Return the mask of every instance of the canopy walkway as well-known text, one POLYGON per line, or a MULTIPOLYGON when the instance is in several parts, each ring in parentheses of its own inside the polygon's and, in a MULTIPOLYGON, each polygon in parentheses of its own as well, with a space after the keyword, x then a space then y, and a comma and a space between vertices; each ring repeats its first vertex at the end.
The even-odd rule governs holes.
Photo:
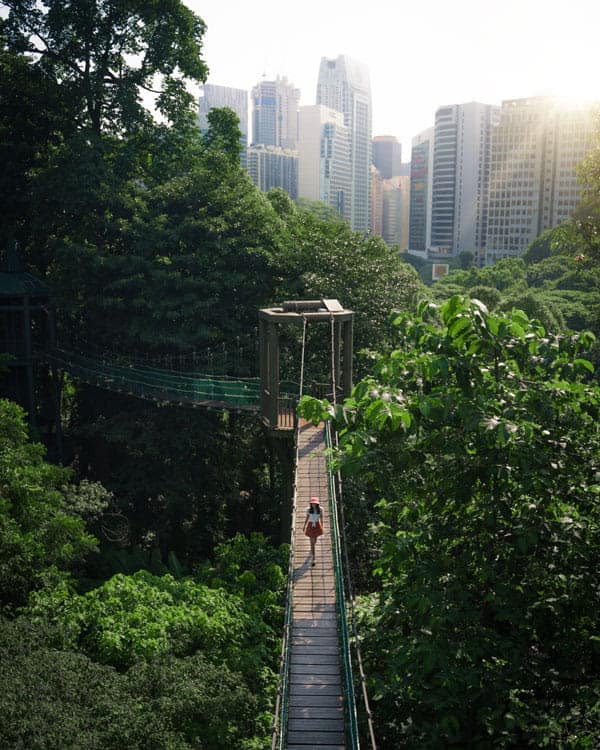
MULTIPOLYGON (((292 515, 291 548, 284 637, 281 659, 280 679, 271 750, 360 750, 348 621, 346 612, 348 605, 353 615, 352 587, 345 586, 343 548, 340 532, 340 509, 334 476, 327 465, 326 448, 330 446, 330 432, 321 425, 316 427, 300 418, 296 433, 296 457, 292 515), (311 564, 310 542, 303 531, 306 510, 311 496, 320 497, 325 534, 317 541, 315 566, 311 564)), ((357 650, 357 663, 363 690, 371 750, 376 750, 360 654, 357 650)), ((354 646, 358 649, 358 639, 354 628, 354 646)))
POLYGON ((27 340, 25 363, 30 370, 34 359, 44 360, 55 371, 67 372, 74 378, 103 389, 143 399, 186 406, 256 412, 273 434, 291 435, 295 429, 296 444, 295 478, 292 502, 291 547, 279 687, 273 729, 272 750, 359 750, 358 725, 350 644, 354 645, 356 653, 354 663, 359 673, 371 750, 376 750, 357 634, 354 624, 352 590, 348 560, 343 541, 343 508, 338 502, 339 479, 329 469, 326 456, 331 443, 330 430, 296 419, 296 405, 303 392, 307 321, 325 321, 331 326, 331 394, 334 404, 338 395, 349 395, 352 387, 352 311, 344 310, 335 299, 284 303, 282 308, 267 308, 259 312, 259 352, 260 378, 230 376, 168 369, 133 356, 128 360, 122 354, 74 351, 47 344, 35 350, 27 340), (299 385, 279 380, 279 327, 289 323, 303 325, 299 385), (316 565, 311 565, 310 544, 302 529, 309 498, 315 495, 321 498, 325 533, 317 543, 316 565), (353 626, 353 635, 349 634, 347 610, 353 626))

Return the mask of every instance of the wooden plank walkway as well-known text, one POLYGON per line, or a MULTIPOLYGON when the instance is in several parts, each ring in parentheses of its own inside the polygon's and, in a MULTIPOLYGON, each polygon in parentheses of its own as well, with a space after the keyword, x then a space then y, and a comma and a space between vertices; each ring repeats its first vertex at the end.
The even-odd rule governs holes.
POLYGON ((323 429, 301 419, 298 425, 298 465, 296 469, 297 499, 295 526, 292 636, 290 670, 290 693, 287 738, 287 750, 345 750, 343 691, 336 609, 336 597, 329 520, 327 472, 324 454, 325 448, 323 429), (319 496, 323 513, 324 535, 316 542, 316 567, 311 566, 310 542, 302 530, 306 512, 311 496, 319 496))

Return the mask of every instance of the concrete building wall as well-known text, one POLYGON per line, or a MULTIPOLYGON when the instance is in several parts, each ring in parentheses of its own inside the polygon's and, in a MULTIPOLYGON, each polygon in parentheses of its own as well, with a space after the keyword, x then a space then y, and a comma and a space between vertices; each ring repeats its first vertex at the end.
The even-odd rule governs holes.
POLYGON ((253 106, 252 123, 252 144, 257 144, 277 146, 283 148, 293 149, 297 148, 298 132, 298 109, 300 97, 300 90, 296 88, 284 77, 277 76, 275 80, 261 80, 252 90, 252 102, 253 106))
POLYGON ((343 114, 323 105, 301 106, 299 113, 299 139, 298 143, 299 171, 299 196, 322 201, 333 208, 344 218, 349 219, 351 206, 350 155, 350 146, 348 130, 344 124, 343 114))
POLYGON ((410 176, 399 176, 383 181, 382 220, 382 236, 388 245, 398 245, 401 251, 408 249, 409 235, 410 189, 410 176))
POLYGON ((435 258, 453 257, 465 250, 473 251, 477 257, 484 250, 486 234, 492 129, 497 121, 499 109, 491 105, 473 102, 464 104, 444 106, 437 110, 434 135, 430 257, 435 258))
POLYGON ((294 201, 298 196, 298 155, 296 151, 288 149, 283 149, 275 146, 253 145, 248 148, 248 171, 253 183, 263 191, 266 192, 275 187, 282 187, 294 201))
POLYGON ((383 179, 389 179, 402 174, 402 152, 401 145, 395 136, 385 135, 380 136, 375 136, 372 140, 372 160, 375 167, 377 168, 383 179))
POLYGON ((241 141, 242 151, 241 158, 242 166, 246 166, 246 151, 248 144, 248 90, 210 84, 203 84, 199 101, 199 115, 198 122, 201 133, 208 129, 208 114, 211 109, 228 107, 236 113, 239 119, 239 125, 242 136, 241 141))
POLYGON ((371 95, 368 69, 361 63, 345 55, 339 55, 336 59, 322 58, 319 71, 317 90, 317 104, 322 104, 344 114, 344 122, 350 135, 350 157, 352 196, 350 215, 351 227, 356 230, 369 231, 370 196, 371 138, 371 95))
POLYGON ((567 219, 578 203, 580 188, 577 182, 576 167, 591 149, 594 126, 592 106, 581 107, 550 97, 535 97, 524 99, 503 101, 499 123, 494 132, 492 150, 488 221, 485 262, 491 264, 502 258, 519 256, 539 234, 567 219))
POLYGON ((431 207, 433 171, 432 166, 434 128, 430 128, 413 137, 411 157, 410 186, 409 235, 408 247, 412 251, 424 253, 431 244, 431 207))
POLYGON ((374 164, 371 168, 371 191, 370 195, 371 207, 370 211, 371 233, 379 236, 383 236, 383 179, 381 174, 374 164))

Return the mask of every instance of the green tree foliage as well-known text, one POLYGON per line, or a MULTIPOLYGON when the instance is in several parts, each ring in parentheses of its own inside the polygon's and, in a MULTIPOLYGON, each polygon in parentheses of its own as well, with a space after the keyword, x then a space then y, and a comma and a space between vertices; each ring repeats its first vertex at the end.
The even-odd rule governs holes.
POLYGON ((51 717, 45 709, 33 718, 16 718, 0 730, 0 737, 23 738, 34 728, 44 740, 40 747, 50 746, 61 722, 66 721, 67 737, 83 734, 74 747, 122 747, 132 742, 134 747, 263 748, 269 731, 280 648, 288 547, 271 548, 261 534, 238 536, 216 549, 214 562, 201 565, 196 577, 155 576, 143 570, 129 576, 119 574, 85 594, 76 594, 63 583, 33 593, 23 617, 11 624, 0 620, 0 687, 11 684, 0 700, 0 706, 13 706, 28 689, 34 705, 42 706, 55 689, 55 713, 51 717), (65 719, 77 701, 78 687, 86 671, 90 676, 89 686, 82 690, 82 709, 71 721, 65 719), (27 645, 11 651, 11 643, 23 634, 27 645), (103 708, 108 700, 114 708, 105 714, 103 708), (108 731, 105 718, 115 719, 108 731), (122 703, 117 699, 125 693, 129 696, 122 703), (130 722, 124 721, 131 710, 130 722))
POLYGON ((346 308, 354 310, 357 314, 355 324, 355 345, 358 349, 375 345, 384 340, 387 317, 391 309, 409 309, 413 307, 422 285, 416 273, 377 237, 367 237, 351 230, 345 222, 322 220, 311 211, 296 207, 277 189, 269 194, 286 226, 288 251, 281 268, 282 278, 282 291, 286 298, 315 299, 332 297, 340 300, 346 308))
POLYGON ((483 302, 490 311, 493 311, 499 304, 502 298, 499 290, 494 287, 482 284, 473 286, 469 290, 469 297, 472 299, 478 299, 483 302))
POLYGON ((239 127, 239 119, 235 112, 228 108, 215 108, 210 110, 207 117, 209 126, 207 131, 202 138, 208 147, 228 155, 232 162, 236 163, 239 162, 242 150, 241 137, 241 131, 239 127))
MULTIPOLYGON (((12 607, 24 604, 28 594, 46 579, 55 580, 65 575, 72 566, 95 548, 96 540, 86 532, 85 525, 77 510, 83 505, 90 506, 83 500, 92 486, 88 484, 81 494, 74 488, 68 488, 72 475, 71 471, 46 462, 44 446, 29 441, 23 409, 6 400, 0 400, 0 607, 12 607)), ((99 489, 95 493, 97 502, 96 509, 101 510, 104 504, 103 490, 99 489)))
POLYGON ((526 747, 588 748, 598 746, 600 682, 597 569, 600 562, 599 486, 600 448, 599 414, 600 390, 592 381, 593 366, 584 356, 593 341, 592 334, 548 335, 521 311, 491 315, 481 303, 454 296, 438 310, 430 304, 421 305, 418 317, 397 316, 395 349, 377 360, 373 375, 356 386, 352 397, 335 410, 327 404, 306 400, 303 413, 316 419, 333 415, 340 434, 341 468, 358 478, 379 501, 373 519, 380 555, 375 572, 382 592, 364 619, 369 629, 364 638, 381 743, 391 748, 503 748, 526 747))
POLYGON ((249 628, 249 619, 245 615, 241 599, 217 589, 194 583, 191 579, 175 580, 171 575, 155 576, 143 570, 129 576, 118 574, 99 587, 79 596, 68 591, 64 586, 34 594, 31 614, 33 618, 54 619, 66 638, 63 645, 72 649, 79 647, 93 659, 123 669, 141 661, 147 661, 166 653, 183 656, 199 651, 233 661, 240 661, 243 636, 249 628))
POLYGON ((26 747, 35 750, 46 748, 68 748, 72 750, 122 750, 125 746, 138 750, 219 750, 229 748, 255 750, 265 744, 261 741, 266 729, 258 696, 247 688, 241 675, 232 671, 223 663, 215 664, 200 653, 187 657, 163 656, 149 662, 140 662, 122 674, 110 666, 97 663, 81 653, 62 650, 50 645, 52 633, 21 618, 13 622, 0 618, 0 733, 0 745, 7 748, 26 747))
POLYGON ((3 166, 0 175, 0 197, 3 209, 0 215, 0 244, 2 249, 15 237, 20 237, 23 230, 23 224, 30 218, 31 192, 36 176, 58 144, 75 129, 63 91, 57 83, 40 69, 32 67, 25 58, 0 47, 0 162, 3 166))
POLYGON ((157 108, 173 120, 175 102, 189 109, 192 97, 185 90, 185 80, 204 81, 209 71, 201 58, 202 40, 205 29, 204 22, 180 1, 103 0, 90 4, 56 2, 51 0, 41 4, 20 0, 4 0, 3 4, 9 11, 0 28, 4 42, 11 50, 30 57, 38 68, 58 83, 67 94, 81 127, 89 127, 97 134, 106 131, 124 133, 147 123, 148 114, 141 102, 142 90, 157 94, 157 108))
POLYGON ((570 244, 574 252, 579 252, 586 259, 597 264, 600 260, 600 110, 596 114, 597 126, 593 148, 580 166, 578 174, 579 180, 583 187, 582 200, 580 204, 573 213, 572 220, 567 226, 564 239, 566 243, 570 244))
MULTIPOLYGON (((91 475, 114 492, 116 505, 124 515, 116 532, 119 545, 131 545, 143 551, 131 568, 118 550, 116 558, 109 543, 103 543, 102 555, 90 559, 86 575, 99 581, 117 572, 131 572, 141 566, 148 567, 156 555, 166 565, 171 550, 189 571, 201 560, 209 556, 215 546, 237 531, 248 533, 260 529, 278 539, 279 533, 279 506, 282 490, 281 479, 277 473, 272 482, 268 470, 271 458, 256 414, 245 416, 170 406, 159 407, 124 396, 108 398, 100 392, 86 390, 80 396, 80 415, 74 427, 79 428, 77 454, 80 465, 91 466, 91 475)), ((151 570, 161 573, 161 565, 152 563, 151 570)))
POLYGON ((180 167, 178 174, 151 188, 130 183, 126 194, 121 194, 121 206, 113 228, 98 241, 66 242, 58 255, 59 264, 53 278, 61 292, 59 303, 65 317, 64 325, 83 337, 126 352, 134 348, 148 352, 175 353, 234 340, 237 335, 253 336, 258 306, 272 293, 275 273, 273 258, 277 252, 279 223, 269 204, 228 156, 219 151, 180 167))
POLYGON ((508 311, 514 307, 522 308, 530 317, 538 319, 548 330, 558 333, 566 327, 576 330, 590 329, 600 334, 599 318, 600 280, 597 265, 578 256, 561 254, 563 229, 553 229, 543 234, 531 246, 531 253, 526 253, 523 258, 504 259, 493 266, 467 271, 453 271, 430 287, 435 300, 445 300, 456 294, 467 294, 472 298, 479 298, 491 309, 500 309, 508 311))
POLYGON ((531 242, 522 257, 526 264, 534 264, 551 256, 556 253, 556 234, 555 229, 548 229, 531 242))
POLYGON ((101 585, 81 595, 74 593, 67 585, 55 586, 32 593, 28 612, 32 619, 57 628, 59 646, 79 649, 95 660, 122 669, 141 661, 147 661, 164 654, 187 656, 202 650, 209 658, 226 661, 232 669, 243 672, 248 680, 259 686, 261 667, 272 667, 276 659, 282 612, 282 598, 287 580, 283 573, 287 563, 288 545, 277 548, 268 545, 263 535, 256 533, 248 537, 238 535, 215 549, 215 566, 206 563, 200 567, 197 576, 176 578, 169 574, 157 576, 143 570, 130 575, 117 574, 101 585))

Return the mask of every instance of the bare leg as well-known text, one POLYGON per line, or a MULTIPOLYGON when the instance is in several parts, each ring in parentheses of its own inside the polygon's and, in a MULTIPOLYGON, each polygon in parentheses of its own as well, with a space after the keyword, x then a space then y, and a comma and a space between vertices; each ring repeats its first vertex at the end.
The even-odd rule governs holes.
POLYGON ((315 552, 316 538, 312 537, 310 539, 311 546, 312 562, 313 567, 315 563, 315 552))

